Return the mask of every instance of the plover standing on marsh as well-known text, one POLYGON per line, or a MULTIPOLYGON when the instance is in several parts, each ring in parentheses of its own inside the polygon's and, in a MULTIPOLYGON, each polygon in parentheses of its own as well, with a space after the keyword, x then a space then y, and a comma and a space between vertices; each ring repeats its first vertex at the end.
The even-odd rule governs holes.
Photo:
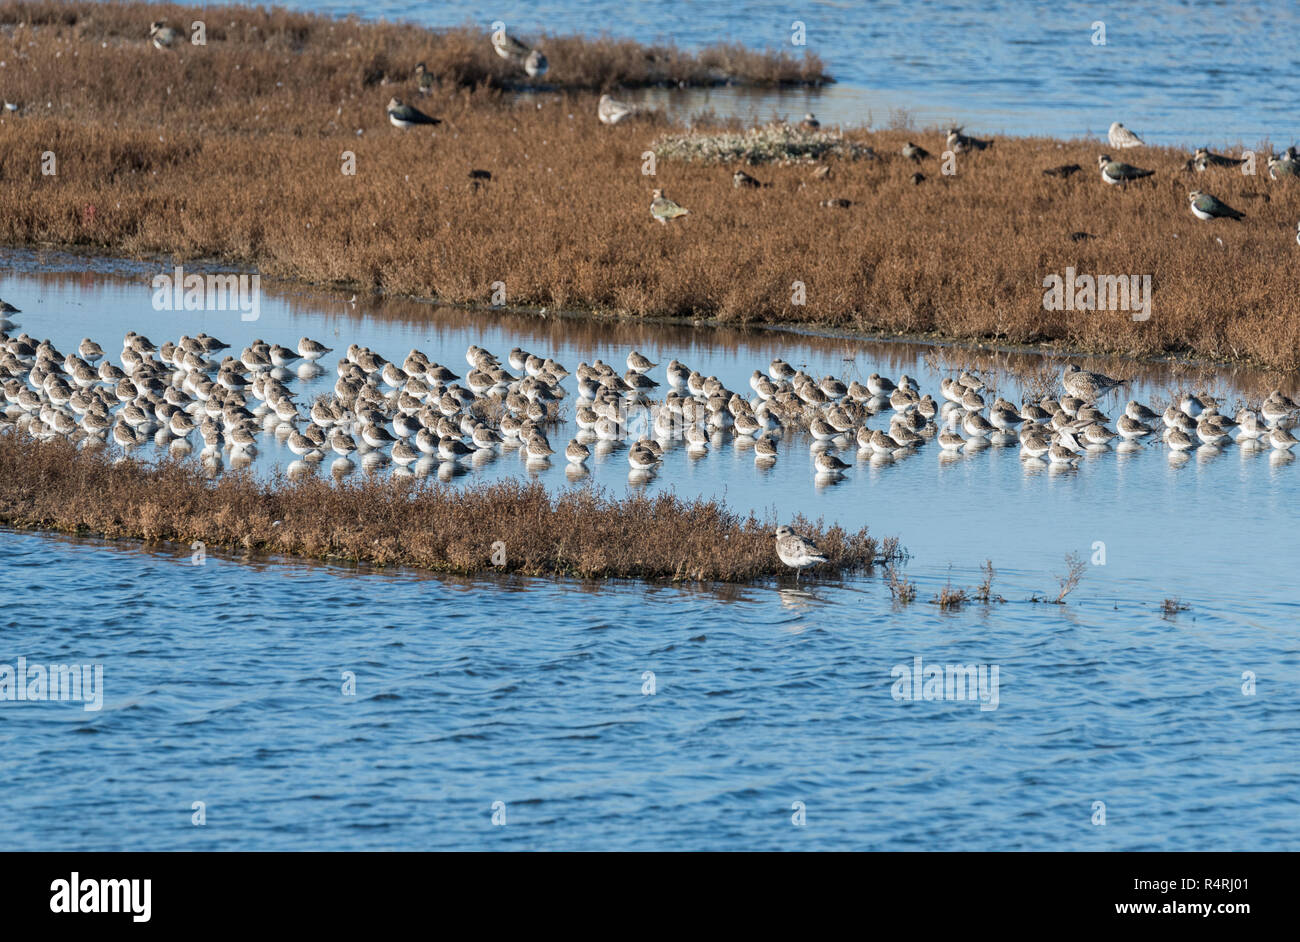
POLYGON ((616 100, 607 94, 603 94, 598 102, 597 115, 601 122, 608 125, 615 125, 629 117, 637 114, 640 109, 634 105, 616 100))
POLYGON ((662 225, 666 225, 669 220, 689 214, 689 211, 665 196, 663 190, 658 188, 653 190, 650 211, 652 217, 662 225))
POLYGON ((1128 129, 1120 122, 1113 122, 1108 131, 1108 142, 1112 148, 1123 149, 1145 146, 1144 141, 1137 135, 1128 129))

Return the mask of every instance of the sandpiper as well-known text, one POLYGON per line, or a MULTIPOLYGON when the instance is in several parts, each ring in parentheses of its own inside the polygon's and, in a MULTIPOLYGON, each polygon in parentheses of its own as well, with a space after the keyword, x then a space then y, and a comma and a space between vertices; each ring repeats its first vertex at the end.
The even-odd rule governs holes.
POLYGON ((1127 440, 1136 440, 1153 434, 1154 429, 1142 421, 1134 418, 1127 413, 1120 416, 1116 424, 1116 431, 1127 440))
POLYGON ((638 374, 643 374, 654 367, 659 365, 633 349, 627 357, 627 365, 630 370, 638 374))
POLYGON ((570 441, 566 447, 565 452, 566 461, 571 464, 582 465, 590 456, 590 451, 588 447, 575 439, 570 441))
POLYGON ((814 460, 814 466, 819 474, 833 475, 841 473, 850 466, 832 453, 823 451, 818 453, 814 460))
POLYGON ((966 444, 966 439, 956 432, 952 430, 945 428, 937 435, 937 440, 942 450, 947 451, 952 451, 957 450, 966 444))
POLYGON ((356 451, 356 444, 352 436, 340 430, 336 430, 330 437, 328 443, 330 448, 337 454, 344 458, 356 451))
POLYGON ((313 362, 319 359, 328 353, 332 352, 332 348, 326 347, 322 344, 309 338, 304 336, 298 342, 297 349, 300 356, 304 359, 313 362))
POLYGON ((796 581, 801 574, 802 570, 817 564, 827 562, 827 558, 811 539, 797 533, 790 526, 782 525, 775 532, 777 556, 783 564, 796 570, 796 581))
POLYGON ((1294 446, 1300 442, 1292 432, 1279 426, 1274 426, 1269 433, 1269 442, 1273 448, 1284 451, 1288 451, 1294 446))
POLYGON ((1066 465, 1075 463, 1078 459, 1078 444, 1070 433, 1062 431, 1058 433, 1055 439, 1050 446, 1048 454, 1051 463, 1059 465, 1066 465))
POLYGON ((1118 149, 1124 149, 1145 146, 1144 141, 1137 135, 1128 129, 1120 122, 1114 122, 1110 127, 1108 133, 1108 141, 1111 147, 1118 149))
MULTIPOLYGON (((474 451, 460 439, 449 435, 444 435, 439 439, 438 454, 440 458, 446 461, 454 461, 469 455, 474 451)), ((531 450, 541 451, 545 448, 545 454, 552 453, 543 438, 541 445, 534 449, 531 438, 529 443, 525 447, 525 453, 531 455, 531 450)))
POLYGON ((652 195, 652 202, 650 208, 651 216, 662 225, 666 225, 669 220, 689 214, 689 211, 665 196, 662 189, 654 189, 652 195))
POLYGON ((393 444, 390 454, 393 461, 397 464, 403 466, 409 465, 420 458, 420 452, 413 448, 405 440, 399 440, 393 444))
POLYGON ((1050 450, 1053 442, 1041 428, 1033 428, 1023 432, 1020 438, 1022 455, 1032 458, 1040 458, 1050 450))

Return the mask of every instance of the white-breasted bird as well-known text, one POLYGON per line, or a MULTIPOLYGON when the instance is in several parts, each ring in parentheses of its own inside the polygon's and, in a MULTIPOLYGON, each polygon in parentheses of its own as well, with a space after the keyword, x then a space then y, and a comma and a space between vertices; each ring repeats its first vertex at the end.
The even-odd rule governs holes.
POLYGON ((1194 190, 1189 193, 1190 210, 1197 218, 1206 221, 1222 218, 1226 218, 1238 221, 1244 218, 1244 213, 1236 210, 1209 194, 1194 190))
POLYGON ((1108 141, 1111 147, 1118 149, 1124 149, 1145 146, 1145 142, 1137 135, 1119 122, 1114 122, 1110 127, 1108 133, 1108 141))
POLYGON ((391 123, 396 127, 403 129, 408 129, 419 126, 435 126, 441 123, 440 119, 428 115, 396 97, 392 97, 386 108, 386 112, 391 123))
POLYGON ((650 209, 652 217, 662 225, 666 225, 669 220, 689 214, 689 211, 665 196, 662 189, 655 189, 652 194, 652 201, 650 209))

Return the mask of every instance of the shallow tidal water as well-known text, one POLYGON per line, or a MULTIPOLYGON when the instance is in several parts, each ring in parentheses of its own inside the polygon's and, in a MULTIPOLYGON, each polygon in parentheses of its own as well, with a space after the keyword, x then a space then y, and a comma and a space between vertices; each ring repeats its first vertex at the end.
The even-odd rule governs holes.
MULTIPOLYGON (((764 473, 728 438, 697 461, 676 446, 649 483, 629 484, 625 447, 589 461, 592 482, 618 495, 633 487, 725 498, 731 507, 787 519, 797 512, 899 538, 912 556, 900 570, 919 587, 914 604, 896 605, 878 571, 843 581, 695 587, 496 578, 465 579, 213 554, 195 567, 188 549, 0 531, 0 575, 7 587, 1 662, 103 664, 104 705, 0 702, 0 817, 19 822, 10 843, 25 849, 1297 849, 1297 717, 1290 696, 1300 678, 1296 516, 1300 463, 1232 446, 1172 461, 1163 446, 1092 455, 1067 472, 1027 466, 1015 448, 992 447, 945 462, 932 442, 900 461, 879 462, 840 452, 853 466, 839 484, 818 486, 806 437, 782 438, 777 466, 764 473), (894 699, 896 674, 922 663, 997 666, 997 702, 894 699), (943 611, 929 601, 946 586, 973 588, 991 558, 1002 603, 943 611), (1054 595, 1070 551, 1090 562, 1064 607, 1029 600, 1054 595), (192 824, 193 802, 205 802, 206 825, 192 824), (1163 600, 1178 599, 1185 610, 1165 615, 1163 600)), ((1037 357, 758 331, 610 323, 361 300, 264 284, 260 320, 243 324, 235 313, 154 311, 148 277, 167 268, 23 252, 4 256, 0 296, 22 309, 16 328, 68 350, 89 334, 115 357, 128 328, 162 341, 204 330, 240 348, 256 337, 293 346, 304 333, 340 350, 355 340, 399 362, 413 346, 462 374, 470 342, 504 355, 514 345, 573 366, 598 357, 619 366, 633 347, 662 363, 673 356, 746 392, 748 375, 778 355, 816 375, 910 374, 931 393, 948 370, 979 366, 1010 399, 1037 357)), ((1087 365, 1134 377, 1133 393, 1144 402, 1184 387, 1252 401, 1295 379, 1097 360, 1087 365)), ((532 474, 552 489, 572 486, 562 460, 536 472, 506 451, 449 478, 460 484, 532 474)), ((254 470, 269 475, 294 457, 264 432, 254 470)), ((304 403, 334 382, 332 353, 324 378, 291 383, 304 403)), ((557 449, 573 434, 565 424, 548 434, 557 449)))
POLYGON ((1295 43, 1273 40, 1297 34, 1300 7, 1285 0, 1191 3, 1168 0, 1123 7, 1075 1, 1001 0, 975 4, 937 0, 790 4, 776 0, 685 3, 657 0, 627 4, 596 0, 507 0, 490 5, 408 0, 381 0, 361 8, 352 0, 286 0, 286 6, 326 13, 413 22, 432 27, 479 25, 487 36, 496 20, 529 39, 548 33, 632 38, 644 43, 671 42, 690 51, 721 42, 818 54, 837 83, 824 89, 771 93, 733 88, 627 93, 686 115, 703 109, 762 122, 775 115, 797 119, 810 110, 826 123, 880 128, 899 121, 920 128, 965 124, 970 133, 1101 138, 1114 120, 1138 132, 1149 143, 1220 148, 1271 140, 1278 151, 1295 140, 1293 97, 1279 91, 1291 87, 1300 64, 1295 43), (805 46, 793 45, 795 21, 804 24, 805 46))

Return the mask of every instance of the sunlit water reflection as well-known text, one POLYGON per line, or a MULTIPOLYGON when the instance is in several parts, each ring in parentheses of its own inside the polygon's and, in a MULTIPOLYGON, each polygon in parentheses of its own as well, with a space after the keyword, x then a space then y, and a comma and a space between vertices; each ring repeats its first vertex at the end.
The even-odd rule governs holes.
MULTIPOLYGON (((0 572, 8 585, 3 663, 104 663, 105 709, 1 702, 5 817, 40 824, 14 834, 20 845, 108 848, 502 847, 575 848, 1294 848, 1295 714, 1287 704, 1298 679, 1295 509, 1300 467, 1232 446, 1172 463, 1164 447, 1093 455, 1065 474, 1027 467, 1014 448, 992 447, 945 462, 932 442, 905 459, 881 464, 841 451, 852 467, 839 485, 817 487, 806 437, 788 436, 769 471, 727 439, 698 461, 674 447, 645 489, 723 497, 735 509, 817 517, 902 538, 918 601, 900 608, 877 573, 845 582, 702 588, 493 579, 461 580, 215 555, 192 567, 188 547, 150 548, 2 532, 0 572), (999 665, 999 705, 895 701, 891 668, 924 662, 999 665), (974 587, 982 561, 992 558, 1003 603, 942 611, 929 601, 946 586, 974 587), (1068 551, 1094 560, 1066 607, 1027 601, 1054 595, 1068 551), (192 801, 207 801, 208 825, 191 826, 192 801), (507 827, 490 824, 495 800, 507 802, 507 827), (1107 825, 1091 825, 1093 801, 1107 802, 1107 825), (344 670, 357 674, 357 696, 341 696, 344 670), (794 801, 806 803, 807 827, 790 825, 794 801), (1242 694, 1243 672, 1259 678, 1255 696, 1242 694), (1164 599, 1177 597, 1188 610, 1165 616, 1164 599)), ((204 330, 239 348, 256 337, 293 346, 304 333, 340 350, 355 340, 399 361, 413 346, 462 373, 469 342, 503 354, 517 345, 572 366, 597 357, 619 365, 632 347, 663 363, 673 356, 739 390, 777 354, 817 375, 910 374, 932 392, 946 367, 980 366, 1015 400, 1020 385, 1007 369, 1035 367, 1035 358, 801 335, 524 316, 266 290, 256 324, 227 313, 156 312, 147 280, 155 267, 12 253, 0 296, 22 309, 18 328, 68 350, 88 334, 114 353, 127 328, 161 341, 204 330)), ((1098 362, 1128 376, 1141 399, 1207 383, 1224 398, 1257 398, 1284 378, 1098 362)), ((562 460, 534 473, 506 452, 456 478, 465 483, 533 473, 551 489, 572 486, 562 460)), ((617 494, 629 488, 626 450, 589 461, 592 482, 617 494)), ((264 475, 293 457, 266 436, 254 467, 264 475)), ((333 355, 325 378, 295 385, 304 400, 333 384, 333 355)), ((561 446, 574 430, 566 424, 549 436, 561 446)))

